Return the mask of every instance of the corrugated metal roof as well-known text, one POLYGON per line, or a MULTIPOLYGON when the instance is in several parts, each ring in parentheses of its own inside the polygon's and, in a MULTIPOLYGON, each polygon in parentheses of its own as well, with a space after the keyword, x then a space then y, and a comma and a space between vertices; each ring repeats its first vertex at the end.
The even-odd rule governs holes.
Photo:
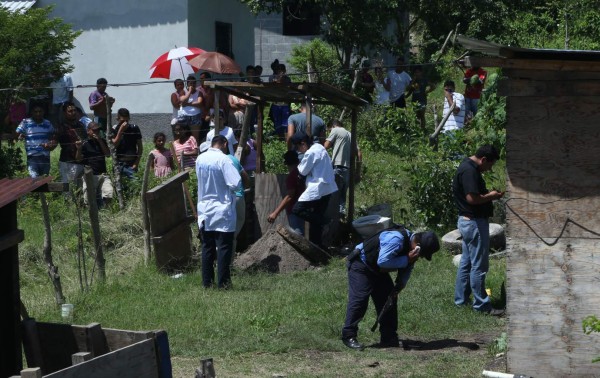
POLYGON ((10 203, 44 185, 52 181, 53 177, 49 176, 35 179, 31 178, 10 179, 6 178, 0 179, 0 208, 10 203))
POLYGON ((0 1, 0 6, 6 9, 10 12, 18 12, 23 13, 32 7, 36 2, 35 0, 33 1, 0 1))
POLYGON ((506 46, 491 42, 479 40, 459 35, 457 38, 458 43, 469 50, 479 52, 487 55, 506 58, 521 59, 565 60, 580 61, 598 61, 600 58, 600 51, 590 50, 572 50, 550 49, 524 48, 510 46, 506 46))

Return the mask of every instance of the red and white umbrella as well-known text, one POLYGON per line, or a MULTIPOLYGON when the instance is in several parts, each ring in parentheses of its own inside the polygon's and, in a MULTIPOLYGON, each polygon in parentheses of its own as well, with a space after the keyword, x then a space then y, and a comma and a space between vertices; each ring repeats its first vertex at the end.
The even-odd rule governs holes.
POLYGON ((189 64, 188 60, 204 52, 202 49, 194 47, 176 47, 158 57, 149 70, 150 78, 161 78, 168 79, 181 78, 185 79, 186 75, 193 74, 199 70, 189 64))

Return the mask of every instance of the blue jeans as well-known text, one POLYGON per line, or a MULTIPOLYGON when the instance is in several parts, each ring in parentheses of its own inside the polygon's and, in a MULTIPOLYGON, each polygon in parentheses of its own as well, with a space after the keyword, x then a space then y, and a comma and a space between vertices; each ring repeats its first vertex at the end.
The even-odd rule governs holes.
POLYGON ((50 156, 40 155, 32 155, 27 157, 27 166, 30 177, 34 178, 45 175, 48 175, 50 170, 50 156))
POLYGON ((287 214, 289 226, 296 232, 302 235, 304 235, 305 229, 305 221, 296 215, 292 213, 288 214, 287 214))
POLYGON ((469 304, 469 297, 473 293, 473 309, 477 311, 488 312, 491 308, 491 302, 485 290, 485 278, 489 268, 489 222, 487 218, 476 218, 468 220, 459 215, 458 224, 458 228, 462 237, 462 256, 457 274, 455 286, 455 305, 465 305, 469 304))
POLYGON ((479 99, 465 98, 465 116, 470 112, 472 112, 472 115, 475 116, 477 112, 478 108, 479 99))
POLYGON ((208 288, 212 286, 214 281, 214 268, 215 260, 217 263, 217 288, 226 288, 231 285, 230 266, 232 261, 233 251, 234 232, 205 231, 203 227, 201 231, 202 247, 202 279, 204 288, 208 288))
POLYGON ((323 247, 322 240, 323 227, 330 222, 331 218, 326 218, 325 215, 331 195, 329 194, 316 200, 310 201, 298 201, 293 208, 292 213, 305 221, 309 222, 309 240, 313 243, 320 247, 323 247))
POLYGON ((132 168, 132 163, 126 162, 119 162, 117 163, 121 177, 125 177, 129 179, 135 180, 136 179, 135 175, 137 171, 137 169, 132 168))
POLYGON ((339 197, 339 214, 346 214, 346 195, 349 184, 349 179, 350 173, 349 168, 342 166, 336 165, 334 168, 335 181, 338 187, 339 197))

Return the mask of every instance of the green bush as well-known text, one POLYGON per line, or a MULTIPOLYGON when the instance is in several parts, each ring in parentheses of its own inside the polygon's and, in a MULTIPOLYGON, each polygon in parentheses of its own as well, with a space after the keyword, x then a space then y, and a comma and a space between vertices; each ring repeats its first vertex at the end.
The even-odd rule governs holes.
MULTIPOLYGON (((585 318, 582 323, 583 330, 585 334, 597 333, 600 332, 600 319, 593 315, 590 315, 585 318)), ((600 362, 600 357, 597 357, 592 360, 592 362, 600 362)))
POLYGON ((12 144, 4 143, 0 149, 0 178, 11 178, 15 176, 18 172, 24 170, 25 168, 23 156, 23 151, 19 148, 12 144))

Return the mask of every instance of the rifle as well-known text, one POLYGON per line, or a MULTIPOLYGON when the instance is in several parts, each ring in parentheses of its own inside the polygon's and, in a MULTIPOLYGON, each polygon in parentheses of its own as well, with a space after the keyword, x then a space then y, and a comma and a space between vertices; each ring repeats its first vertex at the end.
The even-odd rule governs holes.
POLYGON ((371 332, 375 332, 384 315, 388 312, 391 307, 395 305, 395 300, 402 289, 402 282, 398 281, 394 286, 394 287, 382 309, 378 315, 376 321, 371 328, 371 332))
MULTIPOLYGON (((398 295, 401 291, 403 289, 402 285, 402 281, 401 281, 398 276, 398 280, 394 286, 394 287, 387 299, 375 322, 371 328, 371 332, 375 332, 384 315, 388 312, 391 307, 395 305, 394 301, 395 301, 398 295)), ((416 248, 418 253, 420 251, 420 247, 418 245, 416 248)))

